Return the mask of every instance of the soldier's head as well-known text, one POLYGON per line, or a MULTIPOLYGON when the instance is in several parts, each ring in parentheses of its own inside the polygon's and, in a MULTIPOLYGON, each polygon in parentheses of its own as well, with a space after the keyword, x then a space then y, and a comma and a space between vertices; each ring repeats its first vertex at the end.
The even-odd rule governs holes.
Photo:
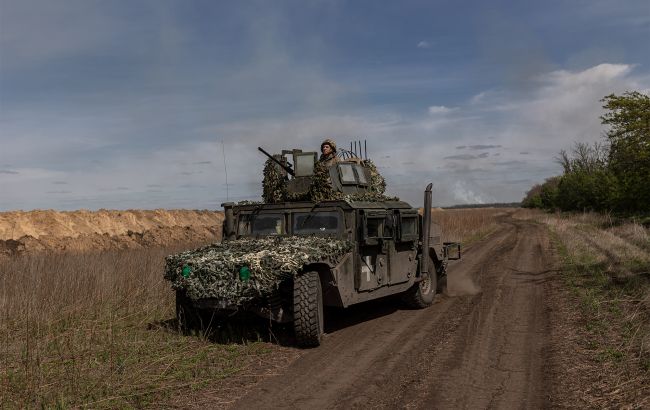
POLYGON ((323 155, 336 154, 336 143, 331 139, 325 139, 321 144, 321 152, 323 155))

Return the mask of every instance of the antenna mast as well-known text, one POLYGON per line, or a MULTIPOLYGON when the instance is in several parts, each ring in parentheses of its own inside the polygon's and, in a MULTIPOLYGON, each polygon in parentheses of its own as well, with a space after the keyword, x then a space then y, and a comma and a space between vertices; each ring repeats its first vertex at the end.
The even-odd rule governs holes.
POLYGON ((224 167, 225 175, 226 189, 226 193, 227 199, 226 197, 226 202, 229 202, 229 194, 228 177, 226 160, 224 140, 222 138, 221 142, 222 148, 222 152, 224 167))

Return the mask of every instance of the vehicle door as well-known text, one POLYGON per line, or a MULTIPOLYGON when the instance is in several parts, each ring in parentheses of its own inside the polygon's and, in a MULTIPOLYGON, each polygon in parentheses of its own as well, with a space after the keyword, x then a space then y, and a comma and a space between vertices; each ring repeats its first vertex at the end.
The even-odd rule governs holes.
POLYGON ((388 248, 389 252, 390 267, 389 274, 389 284, 395 284, 405 282, 415 275, 417 268, 417 246, 419 238, 419 227, 417 210, 411 209, 406 210, 396 210, 393 212, 396 223, 396 235, 388 248))
POLYGON ((355 288, 359 291, 366 291, 378 288, 388 283, 389 253, 388 243, 385 239, 386 235, 392 235, 394 229, 393 216, 385 211, 360 211, 361 229, 361 239, 359 242, 359 252, 357 260, 357 266, 355 278, 355 288))

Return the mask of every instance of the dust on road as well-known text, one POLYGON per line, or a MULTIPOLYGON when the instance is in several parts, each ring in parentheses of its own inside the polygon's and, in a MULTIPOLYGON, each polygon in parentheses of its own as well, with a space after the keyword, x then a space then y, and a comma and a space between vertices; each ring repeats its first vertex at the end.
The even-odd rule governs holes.
POLYGON ((236 408, 377 408, 547 408, 548 373, 545 368, 548 353, 549 313, 545 300, 550 289, 547 282, 554 270, 545 228, 530 221, 516 220, 506 216, 500 219, 499 230, 464 253, 462 261, 450 266, 448 285, 451 293, 462 291, 471 295, 453 297, 443 296, 430 308, 418 311, 404 310, 397 303, 375 302, 339 311, 331 318, 322 346, 305 352, 278 375, 263 380, 232 406, 236 408))

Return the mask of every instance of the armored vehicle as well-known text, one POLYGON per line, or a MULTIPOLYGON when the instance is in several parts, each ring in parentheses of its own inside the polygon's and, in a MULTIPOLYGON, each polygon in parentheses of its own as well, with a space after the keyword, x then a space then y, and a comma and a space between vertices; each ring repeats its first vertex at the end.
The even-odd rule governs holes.
POLYGON ((448 260, 460 259, 460 243, 442 242, 440 227, 431 221, 432 183, 425 188, 423 213, 398 199, 385 196, 383 180, 370 160, 352 150, 340 152, 337 161, 327 166, 317 160, 316 152, 287 150, 278 155, 267 155, 264 183, 264 203, 224 203, 223 242, 171 256, 166 259, 166 276, 176 291, 176 307, 179 324, 184 330, 203 325, 221 315, 239 311, 251 311, 278 322, 292 322, 298 344, 305 346, 318 346, 324 330, 323 306, 344 307, 400 293, 404 301, 413 308, 424 308, 431 305, 445 278, 448 260))

